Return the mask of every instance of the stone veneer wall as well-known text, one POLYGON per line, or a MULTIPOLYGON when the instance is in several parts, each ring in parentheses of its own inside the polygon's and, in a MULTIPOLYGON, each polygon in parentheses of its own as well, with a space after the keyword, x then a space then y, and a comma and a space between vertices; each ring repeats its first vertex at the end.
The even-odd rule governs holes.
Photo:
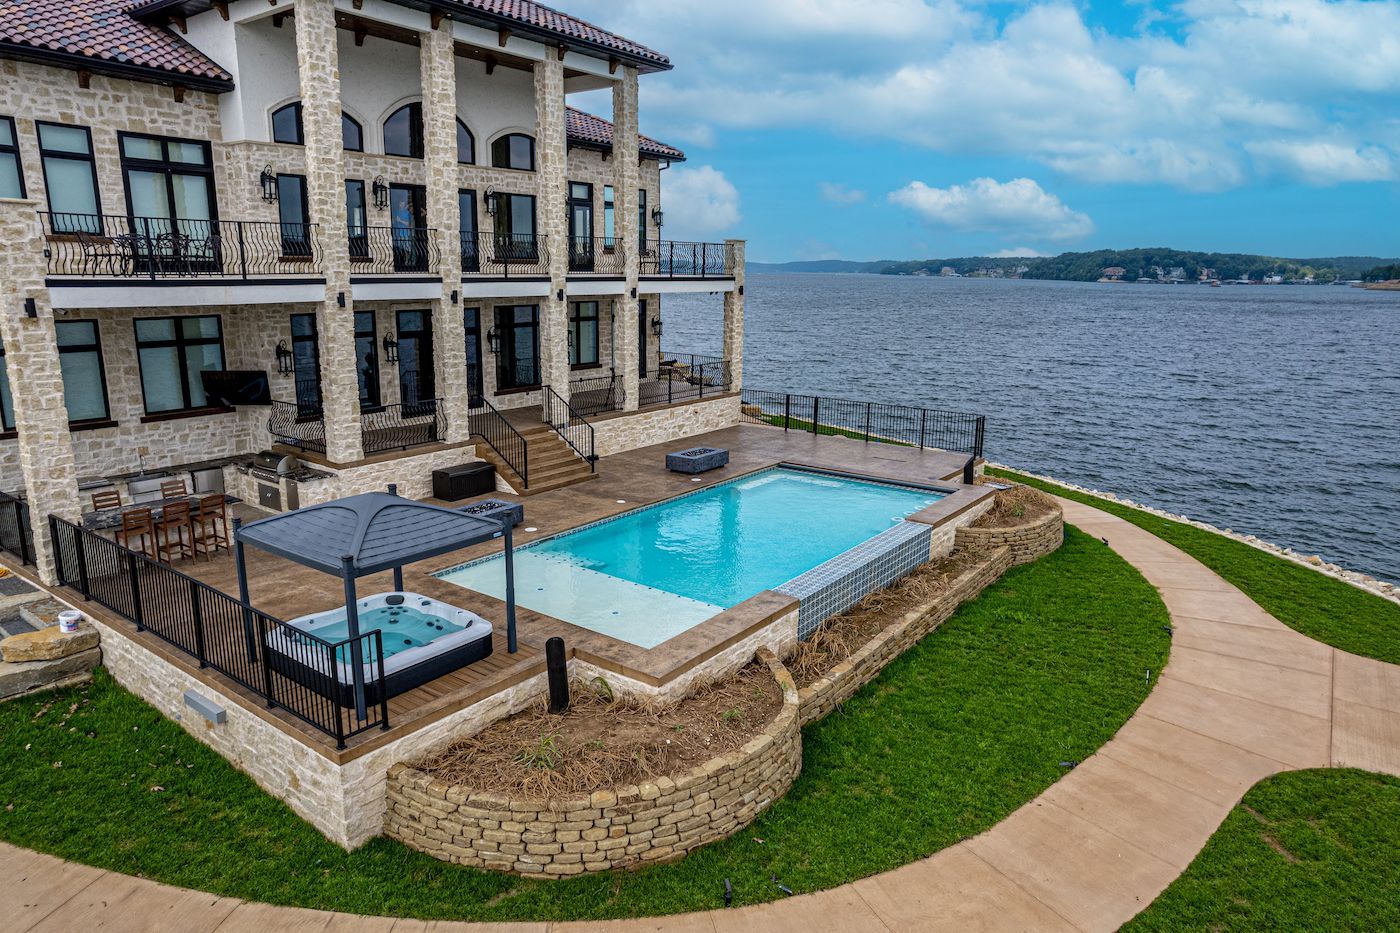
POLYGON ((877 676, 885 666, 945 621, 964 603, 976 597, 1012 565, 1011 549, 1002 547, 988 553, 986 558, 964 572, 943 595, 931 604, 912 611, 880 632, 821 679, 799 690, 801 726, 823 718, 877 676))
POLYGON ((651 409, 616 417, 600 417, 594 421, 596 452, 600 457, 689 437, 738 425, 740 417, 740 397, 736 394, 672 407, 651 409))
POLYGON ((992 507, 992 499, 988 499, 932 528, 931 533, 931 546, 930 561, 946 557, 952 553, 957 543, 957 536, 962 528, 968 526, 984 515, 992 507))
POLYGON ((445 784, 406 764, 396 764, 389 772, 386 834, 434 857, 461 864, 551 878, 676 859, 693 849, 728 836, 742 828, 787 791, 801 769, 801 731, 798 722, 798 695, 791 676, 773 653, 762 649, 758 655, 768 664, 784 693, 783 707, 771 723, 744 746, 687 771, 650 782, 568 798, 535 801, 445 784))
POLYGON ((1004 547, 1010 548, 1013 566, 1032 562, 1055 551, 1063 541, 1064 533, 1063 510, 1057 506, 1054 511, 1028 524, 1018 526, 984 528, 964 526, 957 529, 956 547, 983 550, 1004 547))

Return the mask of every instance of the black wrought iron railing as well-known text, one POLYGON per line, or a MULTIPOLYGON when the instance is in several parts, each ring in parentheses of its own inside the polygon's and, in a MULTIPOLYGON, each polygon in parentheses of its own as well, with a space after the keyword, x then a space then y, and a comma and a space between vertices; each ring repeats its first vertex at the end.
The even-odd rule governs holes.
POLYGON ((541 277, 549 274, 550 254, 546 237, 529 234, 503 234, 483 232, 477 233, 464 231, 460 233, 461 255, 464 275, 485 275, 509 278, 541 277))
POLYGON ((643 407, 684 402, 729 393, 732 388, 730 361, 719 357, 691 354, 675 354, 662 352, 657 373, 654 378, 642 380, 639 385, 639 406, 643 407))
POLYGON ((271 404, 268 429, 275 442, 305 450, 324 454, 327 450, 324 417, 320 405, 310 406, 300 402, 296 403, 273 400, 271 404))
POLYGON ((640 274, 644 276, 676 278, 681 277, 724 277, 734 275, 734 252, 728 245, 723 243, 712 243, 660 241, 650 245, 641 253, 640 274))
POLYGON ((543 418, 574 451, 588 463, 591 471, 596 470, 597 459, 594 427, 550 386, 543 386, 541 392, 543 418))
POLYGON ((616 373, 610 371, 609 373, 575 379, 570 381, 570 405, 581 415, 586 418, 610 411, 620 410, 622 406, 621 389, 620 381, 616 373))
POLYGON ((468 415, 471 434, 482 438, 519 477, 525 485, 529 485, 528 446, 526 440, 499 410, 484 398, 475 398, 468 415))
POLYGON ((333 643, 291 626, 223 592, 111 540, 52 515, 48 517, 59 583, 102 605, 133 624, 138 632, 149 632, 195 660, 200 668, 210 668, 267 701, 335 739, 338 747, 345 748, 346 739, 371 729, 389 727, 387 692, 375 687, 384 683, 382 637, 378 630, 333 643), (345 700, 350 673, 357 661, 365 666, 366 693, 375 699, 365 707, 363 719, 345 700))
POLYGON ((744 421, 822 435, 837 435, 856 439, 965 453, 975 457, 984 456, 986 417, 980 415, 881 403, 743 389, 741 402, 744 421))
POLYGON ((569 272, 580 274, 593 274, 605 276, 621 276, 625 274, 626 261, 625 252, 621 243, 615 237, 569 237, 569 272))
POLYGON ((350 234, 350 255, 353 273, 357 275, 382 275, 406 273, 434 274, 438 272, 440 255, 436 231, 430 228, 415 228, 390 226, 351 227, 350 234))
POLYGON ((375 408, 363 412, 361 416, 363 452, 367 455, 392 450, 401 450, 446 441, 447 428, 442 399, 429 398, 375 408))
POLYGON ((323 266, 316 225, 269 222, 210 220, 41 212, 49 275, 85 278, 156 279, 217 277, 246 279, 257 277, 321 274, 323 266))
POLYGON ((30 565, 35 564, 35 555, 33 533, 29 508, 27 502, 10 493, 0 493, 0 551, 15 555, 22 564, 30 565))

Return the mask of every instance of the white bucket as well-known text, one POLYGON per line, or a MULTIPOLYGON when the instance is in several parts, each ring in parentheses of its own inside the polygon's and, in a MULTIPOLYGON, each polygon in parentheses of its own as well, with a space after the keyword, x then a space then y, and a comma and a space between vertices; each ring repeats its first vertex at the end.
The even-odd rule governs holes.
POLYGON ((83 617, 82 612, 75 610, 63 610, 58 615, 58 624, 60 632, 64 634, 73 634, 77 632, 83 617))

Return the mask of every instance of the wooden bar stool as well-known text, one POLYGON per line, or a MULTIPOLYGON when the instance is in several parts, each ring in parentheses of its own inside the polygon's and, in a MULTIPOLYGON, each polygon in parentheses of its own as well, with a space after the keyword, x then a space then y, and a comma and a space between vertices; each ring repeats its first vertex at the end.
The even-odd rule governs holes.
POLYGON ((104 511, 122 508, 122 498, 119 490, 114 488, 94 492, 91 496, 94 511, 104 511))
POLYGON ((191 534, 191 512, 190 503, 182 502, 170 502, 165 506, 161 518, 156 524, 156 543, 157 559, 172 563, 178 550, 180 557, 190 557, 192 553, 189 538, 191 534))
POLYGON ((147 557, 154 557, 153 550, 157 544, 156 533, 152 510, 148 508, 136 508, 121 513, 121 523, 116 532, 116 539, 118 544, 131 550, 138 550, 147 557))
POLYGON ((188 489, 184 479, 174 479, 161 482, 159 488, 161 499, 171 499, 189 495, 188 489))
POLYGON ((195 558, 203 553, 207 559, 212 559, 212 554, 221 548, 229 549, 227 508, 224 494, 212 494, 200 498, 197 508, 191 519, 191 544, 195 558))

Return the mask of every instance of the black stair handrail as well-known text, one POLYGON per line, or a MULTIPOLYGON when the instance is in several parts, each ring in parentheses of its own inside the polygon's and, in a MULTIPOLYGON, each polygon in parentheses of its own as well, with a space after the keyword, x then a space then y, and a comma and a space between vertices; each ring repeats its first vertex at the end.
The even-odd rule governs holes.
POLYGON ((470 434, 482 438, 520 478, 525 487, 529 487, 528 460, 528 444, 524 437, 499 410, 483 397, 472 399, 468 416, 470 434))
POLYGON ((593 426, 550 386, 542 386, 542 406, 545 422, 582 458, 588 463, 591 472, 596 472, 595 432, 593 426))

